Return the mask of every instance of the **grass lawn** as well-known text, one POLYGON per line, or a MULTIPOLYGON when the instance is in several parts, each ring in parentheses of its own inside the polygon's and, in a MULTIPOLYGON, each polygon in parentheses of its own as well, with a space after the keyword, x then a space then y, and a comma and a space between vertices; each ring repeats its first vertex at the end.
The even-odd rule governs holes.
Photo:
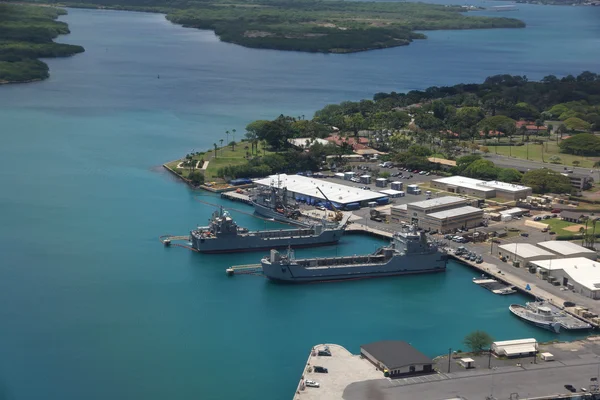
POLYGON ((575 225, 580 225, 574 223, 562 220, 559 218, 551 218, 551 219, 540 221, 541 223, 545 223, 549 225, 550 231, 554 231, 558 235, 569 235, 578 234, 578 232, 574 232, 564 229, 564 228, 575 225))
MULTIPOLYGON (((209 161, 209 164, 205 172, 205 178, 206 182, 217 181, 217 172, 220 167, 231 165, 240 165, 245 163, 247 152, 249 152, 251 147, 250 143, 246 142, 241 142, 236 145, 233 151, 230 146, 226 146, 217 149, 216 153, 217 157, 215 159, 215 153, 214 149, 198 155, 193 155, 193 160, 198 161, 209 161)), ((177 166, 183 159, 179 159, 165 164, 170 168, 181 173, 182 177, 187 177, 189 174, 189 168, 177 168, 177 166)), ((259 154, 269 154, 272 153, 264 149, 259 142, 258 150, 259 154)))
MULTIPOLYGON (((542 162, 542 146, 537 144, 530 143, 529 145, 517 146, 497 146, 489 145, 487 146, 491 154, 499 154, 507 156, 511 156, 516 158, 527 159, 527 155, 530 160, 542 162)), ((549 141, 544 144, 543 156, 545 162, 549 162, 549 158, 554 155, 557 155, 561 160, 559 164, 573 166, 573 161, 579 161, 581 167, 588 168, 592 168, 594 163, 597 160, 593 157, 589 158, 559 152, 559 147, 555 141, 549 141)))

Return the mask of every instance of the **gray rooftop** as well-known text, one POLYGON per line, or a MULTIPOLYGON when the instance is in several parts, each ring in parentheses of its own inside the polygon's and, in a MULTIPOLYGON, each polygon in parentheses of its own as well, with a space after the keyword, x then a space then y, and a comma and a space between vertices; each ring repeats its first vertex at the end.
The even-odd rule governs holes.
POLYGON ((451 217, 473 214, 477 212, 483 214, 483 210, 475 207, 469 206, 465 206, 463 207, 455 208, 438 212, 432 213, 426 216, 437 219, 443 219, 451 217))
POLYGON ((424 364, 431 364, 434 362, 428 357, 414 348, 409 343, 402 341, 386 340, 388 341, 380 341, 360 346, 363 349, 389 369, 397 369, 406 366, 424 364))
POLYGON ((446 196, 423 201, 411 203, 410 204, 411 207, 416 207, 420 208, 427 209, 439 206, 446 205, 465 203, 467 200, 463 198, 454 196, 446 196))

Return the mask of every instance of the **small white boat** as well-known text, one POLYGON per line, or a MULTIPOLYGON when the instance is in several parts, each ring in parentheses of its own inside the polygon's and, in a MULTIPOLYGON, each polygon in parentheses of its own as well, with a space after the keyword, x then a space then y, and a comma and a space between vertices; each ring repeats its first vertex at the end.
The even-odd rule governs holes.
POLYGON ((534 309, 524 306, 515 304, 511 304, 508 309, 516 316, 541 328, 557 333, 559 333, 561 328, 561 324, 555 321, 555 315, 549 307, 539 306, 534 309))

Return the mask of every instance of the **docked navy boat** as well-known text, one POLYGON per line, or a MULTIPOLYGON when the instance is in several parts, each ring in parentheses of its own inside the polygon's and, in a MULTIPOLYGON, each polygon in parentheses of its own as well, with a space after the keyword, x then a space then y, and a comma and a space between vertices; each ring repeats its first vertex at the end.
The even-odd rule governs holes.
POLYGON ((555 315, 549 307, 536 305, 533 307, 528 302, 526 306, 515 304, 511 304, 508 309, 516 316, 538 327, 551 331, 555 333, 559 333, 561 328, 561 324, 555 320, 555 315))
POLYGON ((446 270, 447 256, 444 251, 440 250, 437 243, 429 240, 424 232, 418 232, 415 228, 406 226, 402 231, 395 234, 390 245, 380 248, 372 254, 341 257, 295 259, 293 250, 289 249, 286 255, 272 249, 270 255, 261 260, 261 264, 264 275, 273 280, 291 282, 310 282, 370 278, 409 274, 441 272, 446 270))
POLYGON ((342 236, 347 222, 346 218, 339 222, 324 221, 316 222, 306 227, 291 229, 283 229, 252 231, 238 226, 229 213, 221 208, 214 212, 208 226, 198 228, 190 233, 193 248, 201 252, 212 253, 254 251, 277 248, 284 248, 289 246, 300 247, 311 247, 337 243, 342 236))
POLYGON ((287 189, 272 186, 268 188, 259 188, 252 197, 251 201, 254 208, 254 212, 261 217, 272 219, 283 222, 302 226, 307 224, 301 220, 301 214, 297 205, 288 203, 287 189))

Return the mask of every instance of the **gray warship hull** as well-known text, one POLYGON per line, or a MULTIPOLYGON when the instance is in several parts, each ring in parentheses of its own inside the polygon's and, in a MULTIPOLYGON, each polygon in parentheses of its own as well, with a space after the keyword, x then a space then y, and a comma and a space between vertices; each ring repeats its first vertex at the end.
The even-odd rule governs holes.
POLYGON ((266 206, 257 203, 253 201, 252 203, 254 207, 254 213, 264 218, 272 219, 278 221, 298 225, 303 226, 307 225, 295 219, 289 218, 282 214, 266 206))
POLYGON ((306 259, 297 261, 288 265, 279 265, 265 260, 261 262, 263 273, 267 278, 277 281, 298 283, 361 279, 413 274, 443 272, 446 268, 447 256, 439 252, 430 254, 412 255, 397 255, 386 261, 378 260, 376 256, 344 257, 339 257, 327 259, 306 259), (360 258, 365 260, 360 262, 360 258))
POLYGON ((313 229, 285 229, 287 230, 254 231, 233 235, 227 238, 218 236, 210 237, 203 237, 196 235, 192 231, 192 247, 200 252, 209 253, 246 252, 264 250, 269 250, 275 248, 285 248, 289 246, 298 247, 314 247, 334 244, 338 242, 343 234, 343 229, 324 230, 317 234, 313 229))

